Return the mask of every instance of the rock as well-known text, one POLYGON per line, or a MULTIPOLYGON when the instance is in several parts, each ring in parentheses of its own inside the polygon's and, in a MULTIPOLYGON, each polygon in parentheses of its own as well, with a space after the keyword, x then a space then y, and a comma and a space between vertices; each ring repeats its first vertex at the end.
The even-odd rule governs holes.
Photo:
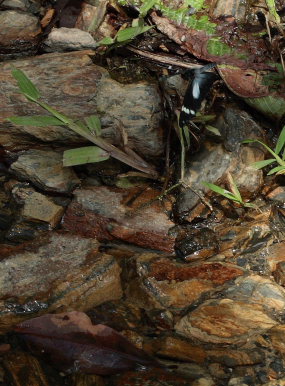
POLYGON ((41 30, 38 18, 37 17, 19 10, 5 10, 0 12, 0 50, 1 48, 0 60, 7 60, 22 56, 27 56, 35 54, 38 48, 41 30))
POLYGON ((285 187, 283 186, 279 186, 276 188, 267 195, 267 198, 272 201, 276 202, 278 204, 284 205, 285 201, 285 187))
POLYGON ((224 138, 224 145, 226 149, 220 144, 206 142, 197 155, 191 157, 191 161, 186 169, 184 183, 192 188, 182 191, 178 203, 178 214, 183 217, 186 214, 199 202, 199 197, 194 191, 206 193, 208 189, 202 185, 202 181, 218 184, 219 186, 219 181, 224 182, 227 171, 231 173, 239 189, 243 199, 253 198, 263 184, 263 172, 252 167, 251 164, 264 158, 265 153, 261 148, 254 144, 246 145, 241 146, 242 140, 251 138, 264 140, 264 135, 261 129, 246 112, 231 108, 227 108, 217 127, 218 126, 224 138))
POLYGON ((20 93, 11 74, 11 64, 24 71, 38 88, 45 102, 66 115, 73 118, 80 118, 96 114, 101 118, 102 126, 102 136, 116 145, 122 145, 122 132, 119 128, 120 124, 128 138, 128 146, 133 148, 143 156, 156 156, 162 154, 164 149, 163 134, 161 126, 162 114, 160 93, 157 85, 149 82, 142 82, 134 84, 121 84, 111 78, 109 74, 104 68, 94 65, 90 57, 95 53, 91 51, 77 51, 69 53, 55 53, 43 55, 11 63, 0 64, 0 77, 3 93, 3 97, 0 102, 0 107, 3 112, 0 121, 0 142, 5 149, 14 151, 18 150, 29 149, 53 142, 53 146, 58 145, 71 147, 90 143, 70 130, 64 127, 52 126, 47 127, 21 126, 8 123, 4 119, 12 116, 35 115, 42 115, 46 112, 41 108, 27 101, 20 93))
POLYGON ((60 234, 55 232, 30 243, 27 243, 17 247, 2 248, 0 287, 1 296, 0 301, 0 332, 9 330, 13 325, 26 319, 38 316, 44 312, 61 312, 74 310, 81 311, 86 311, 107 301, 119 299, 122 295, 120 279, 120 268, 112 256, 98 252, 98 243, 94 240, 82 238, 78 236, 60 234))
POLYGON ((159 204, 158 200, 153 202, 151 201, 161 193, 151 188, 141 187, 125 189, 102 186, 98 187, 92 186, 88 188, 76 189, 74 192, 74 198, 65 215, 62 226, 66 230, 70 232, 83 235, 89 237, 95 237, 99 240, 110 240, 117 239, 148 248, 156 249, 169 252, 173 252, 174 246, 174 237, 167 234, 173 225, 174 225, 165 213, 159 204))
POLYGON ((277 284, 278 283, 280 285, 284 287, 285 285, 285 262, 281 262, 276 265, 276 270, 273 272, 273 276, 277 284))
POLYGON ((12 192, 14 197, 17 196, 17 200, 22 199, 23 207, 19 216, 25 221, 29 221, 34 222, 40 221, 44 222, 48 224, 50 229, 56 227, 60 221, 64 211, 63 207, 55 204, 53 201, 42 194, 37 192, 31 188, 18 186, 14 187, 12 192))
POLYGON ((236 349, 226 348, 228 347, 221 348, 217 348, 206 350, 206 356, 209 363, 217 363, 225 365, 229 368, 240 366, 248 366, 265 362, 265 356, 261 349, 257 349, 257 348, 249 350, 236 349))
POLYGON ((95 7, 94 3, 82 2, 80 15, 78 17, 76 22, 75 27, 81 29, 81 30, 91 32, 92 36, 96 38, 96 41, 108 36, 114 35, 116 31, 115 30, 111 23, 108 23, 108 15, 106 18, 106 14, 108 2, 107 0, 102 0, 99 2, 95 2, 96 6, 95 7))
POLYGON ((285 290, 280 286, 268 278, 263 277, 258 275, 251 275, 247 277, 240 277, 236 279, 234 284, 225 290, 225 296, 233 300, 237 300, 242 302, 246 302, 260 305, 274 313, 275 317, 277 313, 283 314, 285 307, 285 290))
POLYGON ((234 301, 230 299, 224 299, 220 300, 209 300, 197 307, 194 311, 190 312, 174 325, 176 332, 188 338, 194 338, 206 343, 225 344, 238 344, 246 342, 251 337, 263 333, 279 323, 270 317, 265 311, 263 307, 259 304, 251 304, 241 301, 234 301))
POLYGON ((117 376, 112 377, 112 386, 122 386, 129 385, 144 386, 148 385, 155 386, 161 386, 162 384, 165 386, 181 386, 185 385, 189 386, 193 385, 189 379, 182 376, 165 371, 156 369, 154 370, 149 370, 146 372, 137 372, 133 371, 133 372, 128 371, 121 374, 117 376))
POLYGON ((37 385, 46 386, 51 386, 45 374, 39 361, 32 355, 26 352, 18 351, 14 351, 5 355, 3 362, 4 367, 6 371, 6 379, 11 379, 14 385, 22 385, 39 386, 37 385))
MULTIPOLYGON (((226 149, 231 152, 237 150, 241 145, 242 141, 249 139, 257 139, 261 141, 265 141, 265 136, 264 131, 250 115, 245 111, 239 109, 235 107, 227 107, 222 115, 216 124, 223 138, 223 142, 226 149)), ((260 153, 264 153, 262 147, 256 144, 251 144, 250 147, 253 148, 258 149, 260 153)))
POLYGON ((136 260, 136 271, 139 277, 129 282, 128 293, 132 297, 132 288, 137 287, 141 289, 144 294, 144 298, 149 297, 156 308, 165 308, 175 313, 179 313, 198 302, 202 297, 209 296, 215 292, 220 290, 222 285, 228 281, 244 274, 244 271, 238 267, 217 262, 191 265, 178 263, 173 259, 149 253, 140 255, 136 260))
POLYGON ((72 168, 67 167, 63 167, 62 160, 62 153, 52 151, 34 150, 28 150, 19 156, 18 160, 11 165, 10 170, 16 174, 16 176, 23 180, 27 180, 31 182, 36 186, 44 190, 63 193, 67 193, 72 191, 77 184, 78 186, 80 182, 72 168))
POLYGON ((56 52, 72 51, 88 49, 95 49, 97 45, 94 40, 92 36, 88 32, 75 28, 67 28, 63 27, 57 29, 55 28, 51 31, 47 38, 44 42, 43 47, 45 52, 53 52, 58 51, 56 52))
POLYGON ((162 357, 167 358, 189 362, 194 362, 202 364, 205 362, 207 356, 205 350, 201 347, 190 343, 178 337, 168 336, 163 339, 160 338, 159 347, 158 351, 156 351, 156 355, 158 355, 162 357))

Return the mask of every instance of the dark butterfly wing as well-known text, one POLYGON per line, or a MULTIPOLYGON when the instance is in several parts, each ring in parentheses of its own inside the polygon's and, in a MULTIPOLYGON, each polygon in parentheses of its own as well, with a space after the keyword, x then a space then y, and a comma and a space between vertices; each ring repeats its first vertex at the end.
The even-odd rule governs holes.
MULTIPOLYGON (((189 120, 196 115, 197 112, 200 108, 203 101, 207 95, 212 85, 218 78, 216 74, 212 72, 203 72, 206 66, 201 69, 194 72, 194 78, 190 83, 186 91, 184 98, 183 104, 181 110, 179 121, 179 126, 182 127, 188 124, 189 120)), ((210 65, 213 66, 213 64, 210 65)))

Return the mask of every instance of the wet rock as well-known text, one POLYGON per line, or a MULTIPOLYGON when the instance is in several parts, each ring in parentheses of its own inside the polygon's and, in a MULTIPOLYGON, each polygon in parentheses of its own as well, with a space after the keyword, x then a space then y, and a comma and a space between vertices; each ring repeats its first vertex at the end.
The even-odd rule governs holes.
POLYGON ((34 150, 28 150, 19 156, 18 160, 11 165, 10 170, 17 175, 20 179, 32 182, 36 186, 44 190, 65 193, 70 192, 77 184, 78 186, 80 182, 72 168, 63 167, 62 160, 62 153, 52 151, 34 150))
POLYGON ((190 261, 207 258, 213 255, 218 252, 218 241, 214 231, 206 227, 200 228, 187 226, 180 230, 176 240, 175 247, 176 252, 178 256, 190 261))
POLYGON ((206 352, 207 360, 211 363, 218 363, 226 366, 232 368, 238 366, 247 366, 261 363, 265 361, 265 356, 264 352, 260 349, 254 349, 248 350, 225 348, 217 348, 213 349, 205 350, 206 352))
POLYGON ((6 379, 11 379, 14 385, 25 385, 36 386, 40 385, 45 386, 51 386, 45 374, 39 361, 35 357, 28 353, 20 351, 15 351, 7 354, 5 356, 3 363, 7 375, 6 379))
POLYGON ((25 12, 16 10, 6 10, 0 12, 0 48, 1 50, 0 59, 5 60, 23 56, 27 56, 35 54, 37 50, 40 37, 41 29, 38 18, 37 17, 25 12))
POLYGON ((51 31, 44 43, 43 46, 45 52, 62 52, 76 50, 95 49, 97 45, 94 40, 92 36, 87 32, 76 28, 69 28, 61 27, 63 28, 54 29, 51 31))
MULTIPOLYGON (((222 117, 220 117, 216 125, 219 129, 223 138, 223 145, 219 144, 207 143, 196 156, 192 157, 185 174, 185 183, 193 189, 199 192, 205 192, 208 190, 200 183, 203 181, 214 183, 220 181, 225 182, 226 173, 230 172, 238 186, 242 196, 245 199, 253 197, 261 187, 263 183, 263 175, 261 170, 257 170, 251 166, 252 163, 264 159, 265 154, 263 150, 260 146, 253 144, 241 146, 241 142, 246 139, 255 139, 264 140, 264 135, 263 131, 259 125, 253 121, 252 117, 246 112, 231 107, 226 109, 222 117)), ((196 193, 187 188, 181 195, 178 204, 178 211, 180 215, 187 213, 198 203, 199 199, 196 193)))
POLYGON ((178 263, 172 258, 168 258, 153 254, 143 254, 136 259, 136 271, 139 277, 134 279, 134 282, 130 281, 127 293, 131 297, 133 287, 140 288, 144 294, 144 298, 149 297, 156 308, 167 308, 173 312, 178 313, 194 304, 204 296, 208 296, 216 291, 220 290, 222 285, 231 280, 239 276, 245 274, 243 270, 235 266, 217 262, 191 265, 178 263))
POLYGON ((264 309, 260 304, 251 304, 241 301, 234 301, 230 299, 223 299, 221 300, 210 300, 205 302, 199 306, 193 311, 189 313, 178 322, 175 327, 176 332, 188 338, 195 338, 203 342, 221 344, 227 344, 244 343, 251 337, 265 332, 279 323, 268 315, 264 309))
MULTIPOLYGON (((222 115, 216 124, 223 138, 224 142, 225 149, 231 152, 236 150, 240 147, 243 140, 250 139, 257 139, 263 141, 265 140, 265 137, 263 129, 253 119, 247 112, 234 107, 227 107, 222 115)), ((262 153, 262 148, 255 144, 251 144, 251 147, 257 149, 262 153)))
POLYGON ((201 363, 201 364, 205 362, 207 356, 205 350, 201 347, 197 345, 192 344, 189 342, 178 337, 169 336, 164 338, 160 338, 159 347, 158 351, 156 351, 156 355, 166 358, 174 359, 188 362, 188 361, 192 362, 201 363))
POLYGON ((117 239, 148 248, 156 249, 169 252, 173 252, 174 244, 174 237, 168 235, 170 228, 174 225, 158 202, 158 200, 152 202, 153 199, 159 195, 159 192, 151 188, 135 188, 125 189, 106 187, 107 186, 93 187, 78 189, 74 190, 74 198, 65 215, 63 222, 63 228, 68 231, 90 237, 95 237, 99 240, 108 240, 117 239))
POLYGON ((281 186, 279 186, 268 194, 267 197, 268 199, 277 203, 278 204, 284 205, 285 201, 285 187, 281 186))
POLYGON ((276 282, 280 285, 284 287, 285 285, 285 262, 281 262, 276 265, 276 269, 273 273, 273 276, 276 282))
MULTIPOLYGON (((45 102, 66 115, 76 119, 96 114, 102 121, 102 136, 115 145, 122 145, 122 131, 119 127, 121 124, 128 138, 128 146, 133 148, 143 156, 156 156, 161 154, 164 148, 161 124, 162 116, 161 99, 158 87, 154 84, 149 82, 142 82, 134 84, 121 84, 112 79, 104 68, 94 65, 90 57, 95 53, 91 51, 77 51, 69 53, 53 53, 13 62, 14 66, 24 71, 39 89, 45 102)), ((3 97, 0 102, 0 107, 3 112, 0 122, 0 142, 5 149, 12 150, 30 149, 46 142, 66 146, 86 144, 86 140, 64 127, 52 126, 48 127, 20 126, 9 123, 4 119, 12 116, 35 115, 44 115, 43 109, 25 100, 16 87, 11 74, 11 63, 0 64, 0 80, 2 85, 3 97)))
POLYGON ((50 229, 56 227, 59 223, 63 214, 64 210, 63 206, 56 205, 53 201, 42 194, 35 191, 34 189, 17 186, 13 189, 12 193, 14 197, 17 196, 17 200, 21 199, 23 206, 20 215, 25 221, 39 221, 44 222, 48 224, 50 229))
POLYGON ((121 386, 130 385, 143 386, 147 385, 156 386, 161 386, 162 384, 166 386, 180 386, 184 385, 190 386, 192 385, 191 381, 187 378, 180 376, 176 374, 172 374, 166 371, 162 371, 157 369, 155 370, 149 370, 146 372, 125 372, 122 374, 112 378, 112 384, 115 386, 121 386))
POLYGON ((82 238, 78 236, 53 233, 42 238, 32 243, 27 243, 20 246, 2 249, 0 285, 1 289, 0 310, 0 331, 9 330, 13 325, 26 319, 38 316, 43 312, 60 312, 74 310, 85 311, 107 301, 119 299, 122 294, 120 280, 120 268, 112 256, 98 252, 98 243, 94 240, 82 238))
POLYGON ((278 312, 284 314, 285 304, 285 290, 280 286, 273 281, 268 278, 263 277, 258 275, 252 275, 245 277, 237 278, 233 286, 229 287, 225 292, 225 296, 234 300, 237 300, 242 302, 245 301, 249 303, 259 304, 270 311, 275 313, 276 317, 278 312))

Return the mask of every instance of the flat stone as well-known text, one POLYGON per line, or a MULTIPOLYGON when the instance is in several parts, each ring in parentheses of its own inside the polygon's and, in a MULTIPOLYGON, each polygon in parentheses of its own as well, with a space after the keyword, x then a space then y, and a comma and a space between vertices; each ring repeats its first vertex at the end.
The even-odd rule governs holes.
POLYGON ((270 200, 278 203, 283 205, 285 201, 285 189, 283 186, 279 186, 268 194, 267 197, 270 200))
POLYGON ((236 279, 234 285, 229 287, 225 292, 225 296, 234 300, 243 301, 250 303, 258 304, 262 305, 266 309, 271 310, 274 314, 279 313, 284 313, 285 305, 285 290, 281 286, 277 284, 273 281, 268 278, 263 277, 259 275, 251 275, 247 277, 240 277, 236 279))
POLYGON ((64 27, 60 28, 54 28, 50 33, 47 38, 44 42, 44 48, 45 52, 61 52, 74 50, 95 49, 97 45, 94 40, 90 33, 81 30, 77 28, 67 28, 64 27))
POLYGON ((176 314, 196 303, 203 296, 209 296, 220 289, 226 282, 244 274, 243 270, 235 266, 217 262, 191 265, 178 263, 172 258, 168 258, 153 254, 143 254, 136 259, 136 270, 139 277, 135 279, 136 285, 131 282, 128 292, 131 296, 132 288, 135 286, 139 287, 156 305, 170 310, 176 314))
POLYGON ((221 300, 209 300, 197 307, 194 311, 190 312, 179 321, 175 326, 176 332, 188 338, 194 338, 206 343, 225 344, 231 344, 244 343, 251 337, 265 332, 279 323, 269 316, 261 305, 257 304, 250 304, 240 301, 234 301, 230 299, 223 299, 221 300))
POLYGON ((189 342, 178 337, 169 336, 162 339, 160 339, 159 350, 154 353, 165 358, 170 358, 183 361, 187 361, 199 363, 204 363, 207 356, 206 351, 202 347, 192 344, 189 342))
POLYGON ((35 53, 38 47, 41 30, 40 24, 38 18, 32 14, 17 10, 5 10, 0 12, 0 45, 1 51, 0 58, 5 60, 19 56, 27 56, 35 53))
POLYGON ((160 194, 158 191, 147 187, 124 189, 104 186, 96 187, 92 186, 87 188, 77 189, 74 192, 74 198, 64 217, 63 228, 71 232, 89 237, 95 237, 99 240, 108 240, 117 239, 148 248, 156 249, 168 252, 173 252, 174 248, 174 236, 168 235, 169 231, 174 224, 169 218, 157 200, 153 202, 151 201, 160 194))
POLYGON ((161 155, 164 150, 163 132, 161 122, 163 117, 161 96, 157 85, 150 82, 141 82, 133 84, 122 84, 112 79, 107 70, 94 64, 91 57, 95 55, 93 50, 62 53, 54 53, 37 56, 17 61, 0 64, 0 80, 3 93, 3 97, 0 101, 0 108, 3 113, 0 119, 0 142, 5 149, 13 151, 43 146, 53 141, 53 146, 68 146, 91 145, 88 141, 64 126, 51 126, 47 127, 15 125, 6 121, 7 117, 16 116, 42 115, 46 112, 40 107, 26 100, 19 91, 15 81, 11 74, 11 65, 25 72, 39 90, 45 102, 67 116, 76 119, 96 114, 101 119, 102 127, 102 137, 116 145, 122 145, 122 134, 121 125, 128 139, 128 145, 144 157, 161 155))
POLYGON ((77 185, 79 185, 80 181, 71 167, 63 167, 62 161, 63 153, 45 150, 29 150, 19 156, 18 160, 11 165, 10 170, 23 180, 29 181, 44 190, 65 193, 69 192, 77 185))
POLYGON ((64 208, 62 206, 56 205, 53 201, 42 194, 35 191, 34 189, 20 186, 15 186, 13 189, 13 196, 18 198, 18 200, 20 196, 23 206, 20 213, 20 217, 25 221, 37 222, 38 221, 44 222, 48 224, 50 229, 51 229, 58 225, 64 212, 64 208))
POLYGON ((120 279, 120 268, 112 256, 98 252, 98 244, 96 240, 88 239, 73 235, 60 234, 55 232, 30 243, 26 243, 21 246, 2 249, 0 284, 0 331, 7 331, 15 324, 27 319, 38 316, 45 312, 62 312, 74 310, 81 311, 86 311, 107 301, 119 299, 122 294, 120 279))

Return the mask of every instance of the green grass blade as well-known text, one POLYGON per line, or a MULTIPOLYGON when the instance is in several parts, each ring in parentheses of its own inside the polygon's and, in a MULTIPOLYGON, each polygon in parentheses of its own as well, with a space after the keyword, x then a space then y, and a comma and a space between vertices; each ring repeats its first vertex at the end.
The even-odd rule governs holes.
POLYGON ((238 202, 240 202, 236 196, 231 192, 225 189, 220 187, 220 186, 210 183, 206 182, 202 182, 203 185, 207 187, 211 190, 231 200, 238 202))
POLYGON ((255 162, 251 164, 251 166, 257 169, 260 169, 274 162, 276 162, 276 160, 274 157, 273 159, 269 159, 255 162))
POLYGON ((285 163, 272 149, 262 142, 258 140, 252 140, 248 139, 241 142, 244 143, 255 143, 255 142, 260 144, 267 149, 268 152, 270 152, 279 164, 280 165, 284 165, 285 167, 285 163))
POLYGON ((142 6, 140 8, 140 13, 141 17, 144 17, 147 13, 157 2, 157 0, 146 0, 142 6))
POLYGON ((285 127, 284 125, 283 129, 282 129, 277 141, 275 149, 275 153, 278 154, 279 154, 283 147, 284 147, 285 143, 285 127))
POLYGON ((271 175, 276 173, 281 174, 280 172, 283 170, 285 171, 285 166, 278 166, 270 170, 267 174, 267 175, 271 175))
POLYGON ((11 117, 7 118, 7 120, 17 125, 30 126, 44 127, 49 126, 59 126, 64 125, 64 123, 55 117, 51 116, 30 116, 32 117, 26 116, 14 116, 16 117, 11 117))
POLYGON ((275 149, 275 153, 278 154, 279 154, 284 146, 285 142, 285 126, 284 126, 278 138, 275 149))
POLYGON ((64 151, 63 158, 63 165, 66 166, 70 166, 79 165, 96 162, 100 162, 108 159, 109 158, 109 154, 107 152, 96 146, 89 146, 87 147, 83 147, 64 151))
POLYGON ((189 130, 187 126, 184 126, 182 130, 183 132, 184 137, 187 145, 187 149, 189 149, 190 145, 190 135, 189 130))
POLYGON ((86 117, 84 119, 87 125, 91 132, 95 134, 96 136, 100 136, 102 132, 101 127, 101 123, 99 118, 95 115, 90 115, 92 116, 86 117))
POLYGON ((32 100, 35 101, 39 99, 40 98, 40 94, 36 87, 31 81, 25 74, 24 72, 16 68, 13 68, 12 73, 13 77, 17 80, 18 86, 23 94, 28 97, 32 100))

